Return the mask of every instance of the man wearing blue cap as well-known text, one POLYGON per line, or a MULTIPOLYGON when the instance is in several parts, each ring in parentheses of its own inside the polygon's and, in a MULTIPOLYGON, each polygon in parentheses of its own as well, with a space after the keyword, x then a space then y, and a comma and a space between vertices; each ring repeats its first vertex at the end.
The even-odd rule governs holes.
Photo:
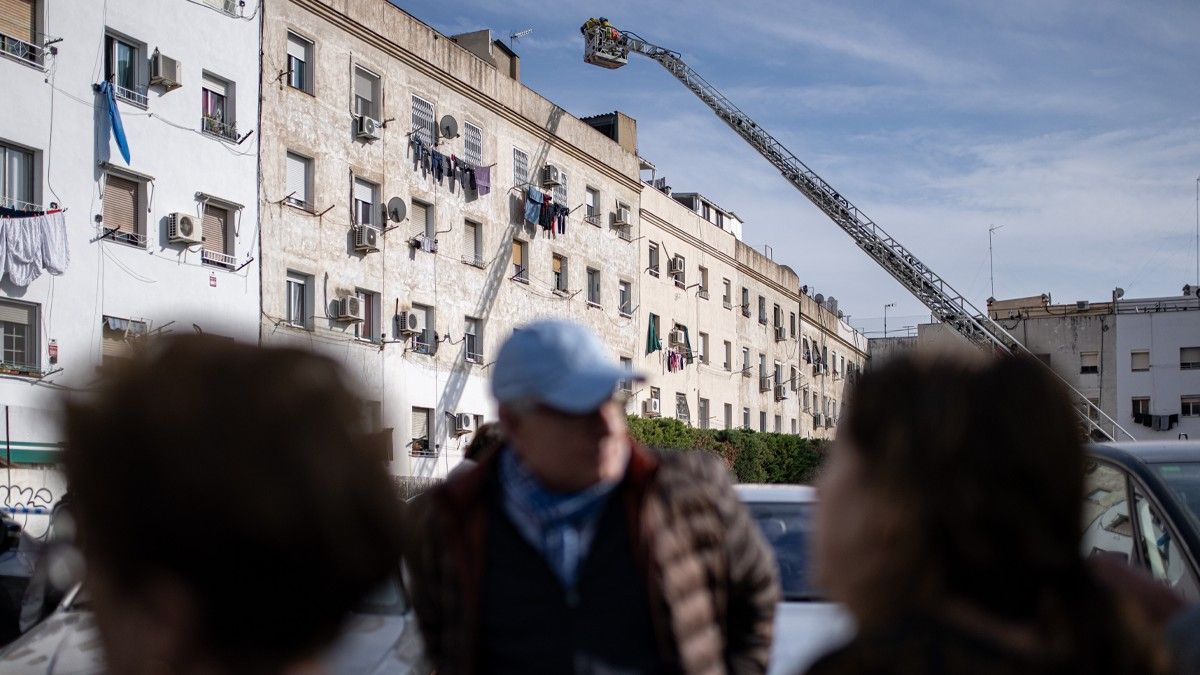
POLYGON ((660 673, 755 674, 766 671, 778 585, 769 550, 734 492, 725 466, 704 453, 652 453, 630 440, 623 403, 617 396, 620 380, 642 378, 618 365, 592 331, 570 322, 547 319, 518 329, 502 347, 494 366, 492 388, 507 443, 502 450, 433 490, 415 509, 408 558, 414 602, 430 659, 440 675, 569 673, 624 674, 660 673))

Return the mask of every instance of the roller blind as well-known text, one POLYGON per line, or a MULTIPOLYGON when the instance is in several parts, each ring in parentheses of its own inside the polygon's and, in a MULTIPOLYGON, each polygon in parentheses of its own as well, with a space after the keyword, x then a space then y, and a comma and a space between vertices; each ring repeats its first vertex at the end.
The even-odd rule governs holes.
POLYGON ((373 204, 375 200, 374 194, 375 192, 375 185, 361 179, 355 179, 354 194, 355 199, 361 201, 373 204))
POLYGON ((287 156, 286 176, 287 184, 287 193, 292 194, 292 198, 307 204, 309 200, 307 190, 307 170, 309 159, 289 152, 287 156))
POLYGON ((205 205, 202 227, 205 250, 225 254, 229 253, 226 248, 226 236, 229 214, 228 210, 210 205, 205 205))
POLYGON ((227 84, 223 81, 217 79, 206 75, 203 78, 203 88, 221 96, 227 96, 227 84))
POLYGON ((374 101, 374 86, 377 78, 371 74, 361 69, 355 69, 355 91, 356 95, 369 101, 374 101))
POLYGON ((0 32, 27 43, 33 43, 35 15, 36 17, 34 0, 0 0, 0 32))
POLYGON ((1133 352, 1131 355, 1131 370, 1148 370, 1150 365, 1149 352, 1133 352))
POLYGON ((137 220, 138 183, 134 181, 110 174, 106 177, 103 201, 103 220, 106 227, 115 228, 122 232, 134 233, 138 231, 137 220))
POLYGON ((302 61, 308 61, 307 52, 311 43, 293 34, 289 33, 288 35, 287 54, 292 57, 302 61))
POLYGON ((1200 347, 1188 347, 1180 349, 1180 358, 1181 366, 1185 366, 1191 368, 1200 368, 1200 347))
POLYGON ((512 258, 514 266, 523 267, 524 265, 523 244, 521 242, 514 240, 512 258))
POLYGON ((418 225, 424 229, 428 230, 428 215, 427 206, 414 200, 411 205, 411 209, 410 220, 414 225, 418 225))
POLYGON ((22 325, 30 325, 35 324, 33 314, 34 306, 15 303, 3 302, 0 305, 0 322, 3 322, 22 325))
POLYGON ((428 433, 429 409, 424 408, 414 407, 412 410, 412 438, 428 438, 428 433))

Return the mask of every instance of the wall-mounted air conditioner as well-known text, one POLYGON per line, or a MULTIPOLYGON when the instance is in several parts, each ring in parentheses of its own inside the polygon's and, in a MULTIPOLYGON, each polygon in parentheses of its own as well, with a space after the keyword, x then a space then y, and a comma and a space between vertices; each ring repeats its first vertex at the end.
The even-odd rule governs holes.
POLYGON ((339 299, 337 317, 338 321, 355 322, 363 321, 365 309, 363 305, 362 299, 357 296, 346 296, 339 299))
POLYGON ((366 252, 371 252, 379 250, 378 244, 379 230, 373 226, 365 225, 360 225, 355 227, 355 246, 356 250, 366 252))
POLYGON ((651 398, 643 401, 643 414, 648 417, 658 417, 661 413, 661 407, 660 400, 656 398, 651 398))
POLYGON ((171 243, 199 244, 203 242, 202 230, 198 218, 191 214, 181 212, 171 213, 168 219, 168 238, 171 243))
POLYGON ((363 140, 377 140, 379 136, 380 123, 371 117, 364 115, 360 115, 355 117, 355 124, 356 138, 363 140))

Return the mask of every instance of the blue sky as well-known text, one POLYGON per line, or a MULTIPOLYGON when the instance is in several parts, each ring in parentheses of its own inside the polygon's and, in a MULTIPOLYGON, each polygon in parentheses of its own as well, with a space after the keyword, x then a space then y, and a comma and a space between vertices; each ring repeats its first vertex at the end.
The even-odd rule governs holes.
POLYGON ((605 3, 460 0, 452 3, 421 0, 396 4, 448 35, 488 27, 501 36, 532 27, 533 33, 517 43, 524 83, 579 117, 619 109, 638 120, 639 150, 678 191, 700 191, 746 219, 745 241, 773 247, 775 260, 793 266, 804 283, 838 299, 840 307, 867 330, 878 330, 883 304, 896 301, 888 327, 914 323, 926 310, 659 65, 638 56, 617 72, 584 65, 578 27, 587 16, 603 14, 616 25, 673 50, 939 274, 981 307, 988 296, 987 229, 1002 224, 995 238, 995 297, 1003 298, 1050 292, 1056 302, 1106 299, 1117 285, 1130 297, 1177 294, 1185 281, 1195 283, 1196 190, 1200 164, 1200 4, 1189 0, 1154 2, 1011 0, 1003 3, 756 0, 738 3, 698 0, 682 3, 615 0, 605 3))

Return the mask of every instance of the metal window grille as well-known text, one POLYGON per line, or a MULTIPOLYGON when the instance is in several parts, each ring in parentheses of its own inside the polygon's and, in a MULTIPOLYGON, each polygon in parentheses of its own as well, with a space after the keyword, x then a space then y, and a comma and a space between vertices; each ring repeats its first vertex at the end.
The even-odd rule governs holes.
POLYGON ((414 95, 412 99, 412 122, 413 132, 425 145, 433 145, 436 130, 433 104, 414 95))
POLYGON ((568 201, 568 192, 567 187, 568 175, 566 171, 560 170, 560 184, 554 187, 554 199, 560 204, 569 206, 568 201))
POLYGON ((464 124, 464 154, 467 162, 476 166, 483 166, 483 150, 482 129, 468 122, 464 124))
POLYGON ((513 175, 514 185, 521 186, 529 182, 529 159, 527 153, 514 147, 513 152, 513 175))

